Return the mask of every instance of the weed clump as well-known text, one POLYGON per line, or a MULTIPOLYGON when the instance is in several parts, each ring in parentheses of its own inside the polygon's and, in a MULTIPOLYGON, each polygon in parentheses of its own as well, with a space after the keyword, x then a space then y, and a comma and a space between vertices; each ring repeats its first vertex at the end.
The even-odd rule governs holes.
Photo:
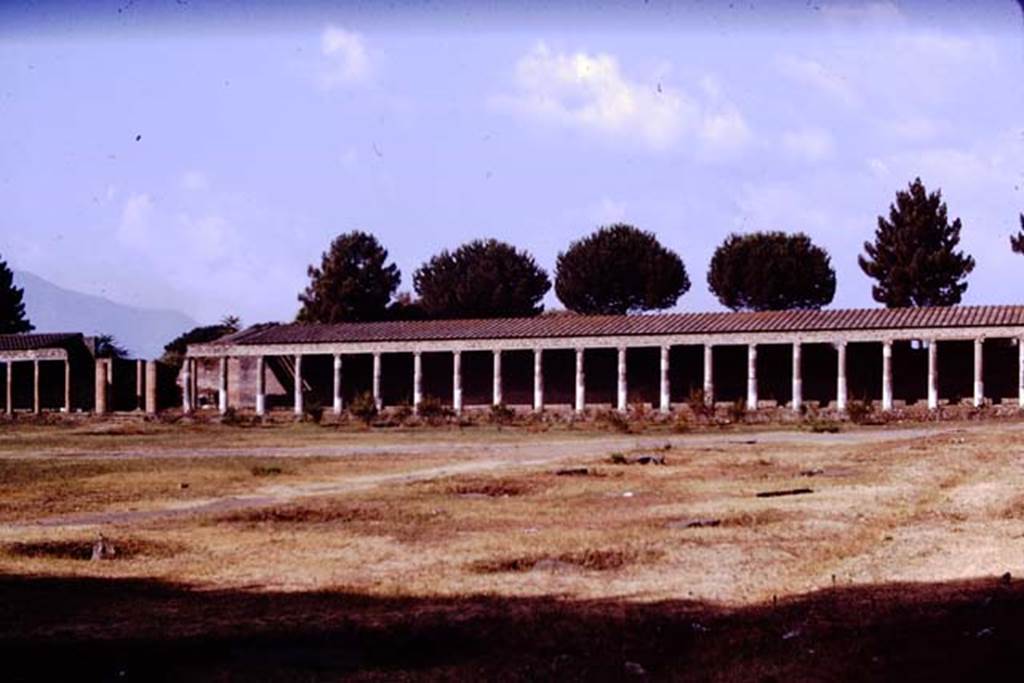
POLYGON ((448 487, 448 492, 454 495, 469 496, 504 497, 511 497, 524 495, 531 492, 532 488, 523 482, 505 479, 467 479, 454 482, 448 487))
MULTIPOLYGON (((87 539, 76 539, 74 540, 19 542, 5 544, 2 548, 5 553, 20 557, 57 559, 81 561, 91 561, 96 541, 87 539)), ((180 550, 174 545, 139 539, 127 538, 108 542, 114 551, 104 559, 126 560, 141 556, 156 557, 169 557, 180 550)))
POLYGON ((378 415, 378 409, 376 401, 370 392, 362 392, 353 399, 348 408, 349 414, 369 426, 378 415))
POLYGON ((437 397, 427 396, 422 398, 417 408, 417 412, 418 416, 429 424, 436 425, 445 421, 454 415, 454 412, 437 397))
POLYGON ((597 417, 602 422, 614 430, 623 433, 631 433, 631 425, 628 416, 616 410, 607 410, 599 413, 597 417))
POLYGON ((523 572, 564 566, 589 571, 616 571, 632 565, 654 563, 663 557, 663 551, 649 548, 587 549, 566 552, 555 555, 538 554, 476 561, 470 565, 471 571, 482 574, 523 572))
POLYGON ((851 422, 858 425, 869 424, 873 419, 875 410, 872 400, 850 400, 846 406, 846 412, 851 422))
POLYGON ((491 405, 489 418, 491 423, 501 425, 510 424, 515 418, 515 411, 502 403, 491 405))

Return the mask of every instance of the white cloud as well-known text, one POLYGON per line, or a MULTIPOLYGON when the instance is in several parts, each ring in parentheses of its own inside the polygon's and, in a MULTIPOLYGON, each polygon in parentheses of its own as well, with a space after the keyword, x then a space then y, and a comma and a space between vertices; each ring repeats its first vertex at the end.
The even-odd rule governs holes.
MULTIPOLYGON (((732 149, 746 142, 749 132, 740 112, 721 96, 720 89, 706 87, 704 102, 695 101, 680 90, 658 80, 658 75, 646 82, 629 79, 623 72, 616 57, 606 53, 555 53, 541 43, 518 61, 515 71, 516 94, 494 97, 493 104, 535 119, 618 139, 639 140, 650 149, 667 150, 685 136, 692 136, 704 147, 732 149)), ((666 74, 664 64, 658 71, 666 74)))
POLYGON ((330 25, 325 28, 321 37, 321 52, 326 63, 320 75, 320 83, 324 88, 329 89, 344 85, 363 83, 369 79, 371 71, 370 62, 363 38, 360 34, 330 25))
POLYGON ((183 242, 190 245, 193 254, 205 261, 212 264, 216 264, 232 253, 232 246, 237 244, 236 236, 232 227, 224 217, 216 214, 206 214, 198 216, 184 213, 177 216, 177 223, 183 242))
POLYGON ((123 244, 134 247, 144 247, 150 238, 152 217, 154 212, 154 205, 149 193, 131 194, 123 204, 119 223, 117 229, 117 238, 123 244))
POLYGON ((181 181, 181 185, 183 189, 191 191, 201 191, 209 188, 209 180, 206 174, 201 171, 195 170, 189 170, 182 174, 181 181))
POLYGON ((626 216, 626 203, 613 200, 607 197, 603 197, 591 210, 590 215, 591 220, 602 225, 620 222, 623 222, 626 216))
POLYGON ((241 240, 230 223, 216 211, 189 209, 172 214, 160 208, 149 193, 137 193, 131 195, 124 201, 115 234, 120 244, 147 256, 169 253, 184 246, 192 258, 208 263, 232 257, 233 249, 241 246, 241 240))
POLYGON ((930 30, 916 32, 902 37, 901 41, 906 50, 918 53, 923 58, 933 62, 943 62, 947 64, 956 64, 970 62, 985 64, 993 64, 998 58, 995 48, 990 37, 976 36, 969 38, 944 32, 930 30))
POLYGON ((860 101, 860 97, 847 79, 816 60, 796 57, 791 55, 785 55, 778 58, 777 63, 777 68, 782 75, 797 83, 814 89, 826 95, 847 106, 856 106, 860 101))
POLYGON ((883 130, 903 140, 915 142, 925 141, 933 138, 949 128, 949 124, 924 116, 911 116, 900 118, 887 121, 882 124, 883 130))
POLYGON ((734 223, 739 229, 752 230, 769 230, 802 231, 820 234, 826 232, 831 224, 826 208, 812 198, 814 193, 801 184, 777 181, 762 183, 746 183, 741 186, 736 201, 736 216, 734 223))
POLYGON ((872 158, 867 161, 868 168, 875 177, 883 179, 887 178, 891 176, 891 171, 888 165, 880 159, 876 158, 872 158))
POLYGON ((701 143, 702 156, 707 157, 716 156, 720 153, 734 153, 745 147, 751 137, 751 132, 740 112, 730 105, 719 111, 709 112, 705 114, 698 133, 698 138, 701 143))
POLYGON ((792 156, 810 162, 820 161, 831 156, 834 149, 833 137, 829 131, 819 128, 806 128, 798 130, 787 131, 782 134, 782 146, 785 151, 792 156))

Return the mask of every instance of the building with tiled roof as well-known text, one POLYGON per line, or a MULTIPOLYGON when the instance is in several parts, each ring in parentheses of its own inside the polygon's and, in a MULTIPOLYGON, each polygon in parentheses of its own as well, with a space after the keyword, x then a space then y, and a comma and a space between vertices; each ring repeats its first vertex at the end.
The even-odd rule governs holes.
POLYGON ((79 333, 22 333, 0 335, 0 412, 8 416, 18 412, 36 413, 47 412, 94 412, 100 414, 115 410, 146 410, 152 413, 157 411, 157 362, 96 357, 96 339, 79 333))
MULTIPOLYGON (((380 406, 408 404, 415 408, 428 394, 449 403, 456 412, 471 406, 517 404, 540 410, 555 403, 581 411, 594 404, 623 410, 636 401, 667 412, 699 391, 706 402, 743 400, 750 409, 766 402, 799 410, 808 399, 843 410, 851 399, 879 400, 884 410, 898 402, 926 401, 931 408, 967 397, 973 404, 1011 399, 1024 405, 1024 306, 960 306, 927 308, 715 313, 682 313, 604 316, 558 314, 506 319, 402 321, 329 324, 268 324, 251 327, 213 342, 189 346, 183 377, 185 387, 195 387, 196 361, 216 365, 217 402, 221 411, 240 401, 260 413, 267 411, 267 367, 287 394, 290 408, 301 414, 308 397, 339 412, 357 393, 370 392, 380 406), (237 383, 253 385, 250 397, 232 390, 232 375, 237 383)), ((195 391, 184 391, 185 410, 195 407, 195 391)))

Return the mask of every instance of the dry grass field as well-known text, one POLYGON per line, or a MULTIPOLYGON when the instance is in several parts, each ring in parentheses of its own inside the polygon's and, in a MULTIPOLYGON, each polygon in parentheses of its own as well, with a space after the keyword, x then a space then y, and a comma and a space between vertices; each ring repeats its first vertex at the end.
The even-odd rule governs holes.
POLYGON ((836 434, 736 430, 628 435, 581 431, 539 434, 507 429, 346 432, 306 425, 253 428, 106 423, 71 426, 5 426, 0 435, 0 655, 7 680, 74 676, 74 680, 299 680, 428 678, 611 679, 633 676, 693 680, 956 679, 996 676, 1024 663, 1024 528, 1024 422, 994 421, 895 428, 851 428, 836 434), (101 533, 114 546, 114 557, 91 562, 91 548, 101 533))

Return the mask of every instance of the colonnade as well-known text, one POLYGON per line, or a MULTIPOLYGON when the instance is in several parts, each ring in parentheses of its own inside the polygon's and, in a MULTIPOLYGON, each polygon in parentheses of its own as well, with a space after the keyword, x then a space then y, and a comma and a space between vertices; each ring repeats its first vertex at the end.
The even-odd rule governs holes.
MULTIPOLYGON (((849 404, 847 353, 847 341, 831 342, 836 352, 835 405, 840 412, 846 411, 849 404)), ((893 370, 893 339, 881 340, 882 371, 881 384, 881 409, 887 411, 894 408, 893 370)), ((797 412, 804 403, 802 342, 791 342, 791 395, 789 406, 797 412)), ((928 349, 927 404, 931 410, 939 407, 939 351, 937 339, 923 340, 928 349)), ((658 410, 665 413, 671 410, 670 345, 660 345, 659 352, 658 410)), ((746 404, 747 410, 756 410, 759 403, 758 344, 747 344, 746 404)), ((619 412, 627 409, 628 390, 627 371, 627 346, 616 346, 616 386, 614 406, 619 412)), ((973 343, 973 405, 980 406, 984 403, 984 338, 974 338, 973 343)), ((587 409, 586 377, 583 347, 576 347, 574 394, 571 404, 574 410, 581 413, 587 409)), ((532 348, 533 360, 533 409, 540 412, 545 406, 543 368, 545 347, 532 348)), ((715 403, 714 344, 703 344, 703 396, 709 406, 715 403)), ((451 405, 455 413, 463 412, 462 350, 452 350, 452 384, 451 405)), ((412 391, 412 407, 416 411, 424 400, 422 351, 413 350, 412 391)), ((266 411, 266 357, 257 355, 255 411, 262 416, 266 411)), ((342 413, 343 355, 333 352, 333 412, 342 413)), ((493 361, 492 404, 503 404, 502 349, 491 350, 493 361)), ((302 353, 294 356, 294 385, 293 408, 296 415, 304 413, 302 353)), ((372 353, 372 396, 378 408, 383 407, 381 391, 381 351, 372 353)), ((222 413, 228 411, 228 356, 222 356, 219 367, 219 408, 222 413)), ((184 392, 183 409, 192 411, 195 383, 194 368, 187 362, 184 369, 184 385, 192 389, 184 392)), ((1018 339, 1018 403, 1024 408, 1024 344, 1018 339)))
MULTIPOLYGON (((158 413, 158 362, 151 360, 136 359, 135 364, 135 409, 152 415, 158 413)), ((114 361, 109 358, 97 358, 95 362, 94 403, 94 412, 101 415, 112 411, 114 381, 113 377, 114 361)), ((191 412, 193 403, 187 390, 183 395, 183 407, 187 404, 187 410, 191 412)), ((188 360, 183 367, 187 376, 194 361, 188 360)), ((227 405, 226 398, 220 409, 226 411, 227 405)), ((224 378, 225 383, 227 379, 225 371, 224 378)))
POLYGON ((31 412, 38 415, 43 409, 41 396, 40 381, 40 363, 45 362, 62 362, 64 370, 64 393, 62 409, 66 412, 71 412, 71 368, 69 359, 33 358, 22 360, 8 359, 3 361, 5 368, 5 412, 10 416, 14 411, 14 368, 16 363, 30 363, 33 368, 33 398, 31 412))

